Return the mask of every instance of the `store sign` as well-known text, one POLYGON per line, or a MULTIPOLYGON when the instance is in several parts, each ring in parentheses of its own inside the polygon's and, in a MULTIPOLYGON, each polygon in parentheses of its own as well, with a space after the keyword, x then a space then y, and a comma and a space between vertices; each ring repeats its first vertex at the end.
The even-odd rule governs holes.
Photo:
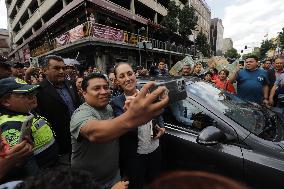
POLYGON ((117 29, 107 26, 103 26, 98 24, 94 24, 93 27, 93 37, 104 39, 112 40, 117 41, 123 41, 124 37, 124 34, 122 30, 117 29))
MULTIPOLYGON (((138 42, 145 41, 148 39, 140 35, 139 40, 137 35, 133 33, 129 33, 129 32, 118 29, 108 26, 103 25, 96 23, 90 22, 86 22, 86 23, 79 25, 48 42, 51 44, 46 43, 43 45, 31 51, 30 56, 31 56, 35 57, 43 54, 55 48, 66 45, 71 42, 74 42, 83 38, 86 36, 90 36, 101 39, 105 39, 114 41, 118 41, 133 45, 133 46, 137 46, 138 42)), ((28 52, 27 54, 26 52, 27 56, 28 58, 28 52)))
POLYGON ((78 26, 74 28, 69 31, 70 41, 71 42, 77 41, 78 40, 84 37, 83 25, 78 25, 78 26))
POLYGON ((64 34, 60 35, 60 36, 55 38, 56 43, 56 47, 62 46, 68 44, 69 43, 70 35, 69 37, 69 32, 65 32, 64 34))
POLYGON ((48 52, 48 51, 52 50, 48 44, 49 43, 45 43, 45 44, 31 51, 31 56, 34 57, 41 55, 48 52))
POLYGON ((28 61, 31 56, 30 57, 30 52, 29 48, 25 48, 24 50, 23 48, 23 54, 24 62, 28 61))

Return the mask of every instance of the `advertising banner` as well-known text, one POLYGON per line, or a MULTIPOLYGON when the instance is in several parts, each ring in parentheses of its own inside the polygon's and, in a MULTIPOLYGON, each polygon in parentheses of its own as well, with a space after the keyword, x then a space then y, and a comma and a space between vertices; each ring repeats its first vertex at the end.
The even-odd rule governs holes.
POLYGON ((93 27, 93 37, 104 39, 112 40, 117 41, 123 41, 124 37, 124 34, 122 30, 117 29, 107 26, 103 26, 98 24, 94 24, 93 27))
POLYGON ((70 36, 69 38, 69 32, 66 32, 60 36, 55 38, 56 42, 56 47, 62 46, 67 44, 69 41, 70 36))
POLYGON ((28 61, 30 57, 31 57, 29 48, 25 48, 24 50, 23 48, 23 54, 24 62, 28 61))
POLYGON ((70 41, 71 42, 73 42, 84 37, 83 25, 78 25, 78 26, 74 28, 69 31, 70 41))

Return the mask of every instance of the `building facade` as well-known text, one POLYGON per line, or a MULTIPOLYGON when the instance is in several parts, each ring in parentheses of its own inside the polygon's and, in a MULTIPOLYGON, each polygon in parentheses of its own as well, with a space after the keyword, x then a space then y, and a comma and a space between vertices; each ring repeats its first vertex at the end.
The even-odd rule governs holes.
POLYGON ((105 71, 115 62, 120 60, 124 60, 134 64, 141 64, 139 56, 142 56, 142 65, 147 66, 153 62, 158 61, 154 58, 162 57, 167 59, 167 63, 170 64, 182 58, 185 54, 189 54, 190 49, 179 45, 171 44, 159 36, 157 31, 160 27, 159 24, 167 13, 167 5, 169 0, 68 0, 6 0, 9 29, 11 38, 12 50, 10 56, 23 62, 28 60, 30 56, 39 57, 52 53, 71 58, 78 57, 79 61, 84 65, 88 65, 93 64, 105 71))
POLYGON ((211 11, 208 5, 205 1, 206 0, 188 0, 188 4, 194 8, 196 12, 198 17, 198 21, 196 31, 192 32, 194 33, 194 38, 196 38, 197 34, 200 32, 204 33, 206 36, 208 40, 209 43, 210 39, 210 31, 211 15, 211 11))
POLYGON ((223 45, 222 49, 222 53, 224 54, 229 50, 233 48, 233 42, 231 38, 224 38, 223 40, 223 44, 221 45, 223 45))
POLYGON ((222 56, 223 38, 223 36, 224 28, 222 24, 222 20, 218 18, 213 18, 212 20, 211 18, 210 35, 210 42, 213 53, 216 56, 222 56))
POLYGON ((9 38, 9 34, 8 30, 4 29, 0 29, 0 54, 1 58, 5 58, 4 59, 8 58, 8 56, 10 49, 9 45, 10 41, 9 38))

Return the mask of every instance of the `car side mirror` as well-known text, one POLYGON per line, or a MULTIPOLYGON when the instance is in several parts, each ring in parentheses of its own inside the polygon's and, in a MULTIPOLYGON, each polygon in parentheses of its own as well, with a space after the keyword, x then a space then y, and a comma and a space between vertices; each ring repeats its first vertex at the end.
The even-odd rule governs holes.
POLYGON ((197 138, 197 140, 196 140, 198 144, 206 145, 215 145, 222 141, 225 141, 226 137, 226 135, 218 128, 213 126, 209 126, 205 128, 200 132, 200 133, 197 138))

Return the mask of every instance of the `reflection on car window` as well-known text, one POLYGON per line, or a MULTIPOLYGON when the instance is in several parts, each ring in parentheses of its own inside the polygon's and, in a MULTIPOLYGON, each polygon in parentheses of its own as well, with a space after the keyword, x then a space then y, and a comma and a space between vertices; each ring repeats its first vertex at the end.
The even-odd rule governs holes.
POLYGON ((170 112, 174 119, 174 121, 172 120, 168 121, 172 124, 183 127, 187 129, 191 129, 196 131, 200 131, 204 128, 210 125, 212 125, 213 122, 211 118, 203 113, 199 108, 195 106, 186 99, 187 100, 182 100, 174 103, 170 105, 170 112))
POLYGON ((199 97, 203 101, 205 101, 207 105, 213 107, 209 109, 211 109, 219 111, 250 131, 257 135, 259 135, 263 130, 265 126, 265 122, 263 114, 256 106, 252 104, 242 100, 236 96, 232 94, 227 93, 207 83, 203 82, 197 82, 187 86, 187 92, 195 95, 199 97))

